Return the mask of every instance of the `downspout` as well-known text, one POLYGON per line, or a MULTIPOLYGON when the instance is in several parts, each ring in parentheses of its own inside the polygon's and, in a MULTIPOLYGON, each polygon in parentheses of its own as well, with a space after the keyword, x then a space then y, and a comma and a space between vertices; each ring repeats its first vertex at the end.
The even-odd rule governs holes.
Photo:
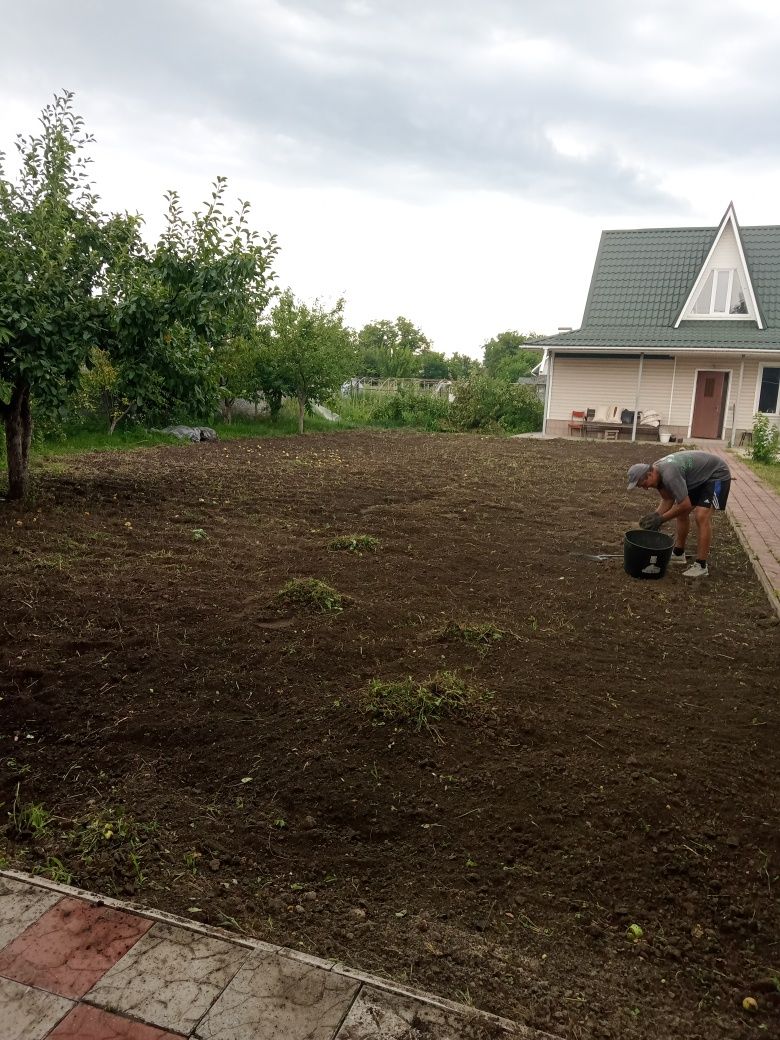
POLYGON ((730 440, 728 445, 733 448, 735 446, 737 429, 736 424, 737 411, 740 404, 743 386, 745 357, 743 353, 741 360, 738 388, 736 400, 733 409, 733 416, 730 440))
POLYGON ((667 427, 672 425, 672 419, 674 403, 674 394, 676 377, 677 359, 677 353, 674 356, 674 362, 669 405, 669 411, 667 423, 667 427))
POLYGON ((643 369, 644 353, 640 353, 639 358, 639 365, 636 392, 635 401, 635 406, 633 419, 632 434, 631 440, 636 441, 636 432, 638 420, 639 404, 640 398, 641 384, 643 369))
POLYGON ((543 434, 547 434, 547 428, 549 417, 549 412, 552 396, 552 387, 554 360, 554 352, 550 351, 548 354, 547 379, 546 385, 544 414, 543 427, 543 434))

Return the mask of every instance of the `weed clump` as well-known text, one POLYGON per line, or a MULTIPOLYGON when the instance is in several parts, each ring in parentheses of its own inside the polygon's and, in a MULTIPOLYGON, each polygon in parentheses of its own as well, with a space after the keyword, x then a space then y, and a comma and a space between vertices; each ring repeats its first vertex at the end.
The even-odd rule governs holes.
POLYGON ((18 785, 17 794, 10 814, 13 829, 18 837, 25 838, 30 837, 37 839, 42 838, 53 819, 52 814, 41 804, 20 804, 18 800, 18 785))
POLYGON ((373 536, 364 534, 338 536, 329 542, 327 548, 331 551, 347 551, 355 553, 361 553, 366 552, 373 553, 379 550, 381 543, 379 539, 373 536))
POLYGON ((440 720, 460 715, 471 715, 484 708, 492 698, 492 694, 469 684, 453 671, 442 671, 419 683, 411 678, 395 681, 372 680, 364 699, 364 710, 383 722, 412 722, 418 730, 427 729, 440 720))
POLYGON ((342 611, 348 598, 326 583, 316 579, 309 579, 293 579, 286 584, 277 595, 277 599, 289 605, 320 613, 334 613, 342 611))
POLYGON ((461 624, 451 621, 442 632, 442 638, 449 641, 460 641, 477 647, 484 652, 496 645, 505 636, 505 632, 497 628, 489 622, 479 623, 467 623, 461 624))

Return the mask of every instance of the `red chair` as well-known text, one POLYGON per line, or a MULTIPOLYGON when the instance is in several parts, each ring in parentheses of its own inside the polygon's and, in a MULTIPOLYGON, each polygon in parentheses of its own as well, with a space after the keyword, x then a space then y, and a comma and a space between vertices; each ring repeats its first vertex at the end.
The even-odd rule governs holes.
POLYGON ((569 436, 572 436, 574 430, 578 430, 581 437, 585 435, 586 425, 586 411, 581 411, 573 410, 571 414, 571 418, 568 424, 569 436))

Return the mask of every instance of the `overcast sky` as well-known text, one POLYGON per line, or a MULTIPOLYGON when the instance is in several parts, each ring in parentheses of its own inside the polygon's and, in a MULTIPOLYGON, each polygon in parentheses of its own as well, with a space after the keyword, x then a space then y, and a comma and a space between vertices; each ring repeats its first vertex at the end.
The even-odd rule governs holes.
POLYGON ((233 195, 251 200, 256 228, 277 232, 282 249, 277 268, 281 282, 306 299, 345 296, 351 325, 403 314, 422 328, 439 350, 479 354, 483 341, 507 328, 548 333, 580 322, 601 228, 716 224, 732 198, 741 224, 779 223, 780 10, 772 0, 352 0, 71 0, 1 0, 0 149, 10 152, 15 133, 33 131, 38 111, 63 87, 76 92, 76 107, 95 136, 93 173, 106 208, 141 211, 153 238, 160 227, 165 189, 178 188, 189 209, 205 198, 215 174, 227 175, 233 195))

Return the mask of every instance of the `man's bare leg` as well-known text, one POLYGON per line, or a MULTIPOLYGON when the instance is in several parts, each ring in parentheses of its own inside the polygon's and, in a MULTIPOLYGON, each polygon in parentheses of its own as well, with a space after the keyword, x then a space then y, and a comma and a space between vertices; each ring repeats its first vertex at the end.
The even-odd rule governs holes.
POLYGON ((674 548, 684 550, 689 532, 690 526, 690 514, 685 514, 676 517, 676 534, 674 548))
POLYGON ((698 533, 697 552, 696 559, 706 561, 709 555, 712 538, 712 528, 711 519, 713 510, 712 507, 696 507, 694 511, 694 516, 697 526, 698 533))

